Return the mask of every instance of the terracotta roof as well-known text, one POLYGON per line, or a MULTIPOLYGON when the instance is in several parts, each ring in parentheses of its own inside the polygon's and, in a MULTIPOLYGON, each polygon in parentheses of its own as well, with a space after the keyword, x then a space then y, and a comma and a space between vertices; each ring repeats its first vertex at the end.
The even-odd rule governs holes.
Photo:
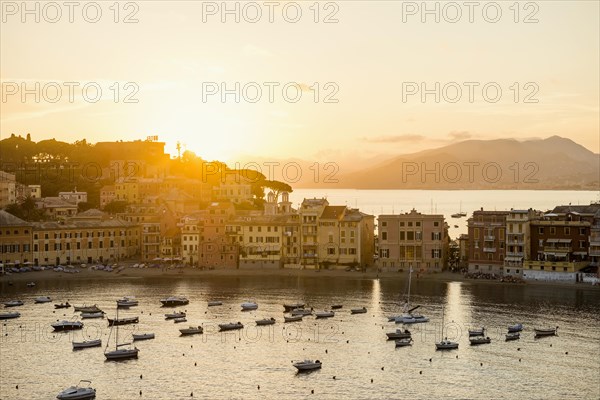
POLYGON ((335 219, 339 220, 342 219, 346 210, 346 206, 326 206, 321 214, 320 219, 335 219))

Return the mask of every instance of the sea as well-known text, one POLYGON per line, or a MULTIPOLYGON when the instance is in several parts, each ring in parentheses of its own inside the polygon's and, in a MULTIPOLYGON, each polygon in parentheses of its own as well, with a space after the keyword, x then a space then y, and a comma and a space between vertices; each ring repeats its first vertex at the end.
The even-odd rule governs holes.
POLYGON ((11 310, 21 312, 21 318, 2 321, 0 328, 0 400, 54 399, 60 391, 83 380, 90 380, 98 399, 342 399, 598 399, 600 395, 600 346, 599 319, 600 289, 589 286, 520 285, 458 280, 449 282, 412 277, 411 304, 431 321, 406 327, 387 320, 400 312, 407 292, 407 273, 399 273, 397 277, 367 278, 357 271, 336 277, 290 273, 282 276, 201 276, 191 277, 67 280, 57 278, 39 282, 31 289, 22 282, 0 282, 0 301, 18 298, 26 303, 11 310), (106 319, 85 320, 82 331, 53 332, 51 322, 80 319, 72 308, 55 310, 53 304, 66 301, 73 305, 96 304, 111 318, 116 315, 115 300, 124 296, 136 296, 140 305, 121 311, 119 317, 139 316, 139 324, 119 326, 119 343, 131 342, 133 333, 155 333, 155 339, 132 343, 140 350, 138 359, 106 362, 103 352, 115 349, 115 329, 111 332, 106 319), (307 316, 300 322, 284 323, 284 303, 301 302, 316 310, 326 310, 335 304, 342 306, 330 320, 307 316), (163 316, 174 309, 161 307, 160 299, 172 295, 185 295, 191 303, 178 309, 187 311, 187 322, 177 324, 163 316), (413 340, 412 346, 397 348, 385 335, 398 329, 410 329, 413 340), (484 327, 492 343, 476 346, 470 345, 467 329, 484 327), (306 359, 322 361, 322 369, 298 374, 292 362, 306 359), (508 325, 523 323, 524 329, 519 340, 505 342, 508 325), (102 347, 72 350, 72 341, 102 339, 102 347), (437 351, 434 344, 443 337, 459 342, 458 350, 437 351), (558 327, 558 336, 535 338, 533 328, 558 327), (218 332, 218 324, 240 321, 245 327, 240 331, 218 332), (203 325, 203 335, 180 336, 179 328, 203 325), (258 310, 244 312, 239 305, 248 300, 257 301, 258 310), (256 326, 255 320, 273 317, 277 322, 270 326, 256 326), (51 303, 33 304, 35 296, 51 296, 51 303), (351 314, 351 308, 367 307, 366 314, 351 314), (209 308, 208 301, 221 300, 223 305, 209 308))

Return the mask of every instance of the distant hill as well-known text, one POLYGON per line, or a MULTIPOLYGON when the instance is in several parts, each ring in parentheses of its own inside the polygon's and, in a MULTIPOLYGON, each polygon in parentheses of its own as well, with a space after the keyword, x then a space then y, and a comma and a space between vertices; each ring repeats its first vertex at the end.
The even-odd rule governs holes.
POLYGON ((569 139, 555 136, 544 139, 520 141, 513 139, 483 140, 469 140, 442 147, 399 156, 356 172, 340 175, 338 184, 327 186, 341 188, 372 189, 534 189, 597 190, 600 186, 600 156, 569 139))

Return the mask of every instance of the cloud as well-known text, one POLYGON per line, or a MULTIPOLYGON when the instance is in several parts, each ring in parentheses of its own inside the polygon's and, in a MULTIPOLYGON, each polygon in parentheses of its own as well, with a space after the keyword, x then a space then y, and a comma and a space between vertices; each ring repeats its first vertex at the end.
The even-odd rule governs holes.
POLYGON ((470 132, 466 131, 451 131, 448 135, 451 140, 456 140, 460 141, 469 139, 473 137, 473 136, 470 132))
POLYGON ((373 143, 389 143, 412 142, 419 142, 425 140, 425 136, 416 134, 402 134, 400 135, 388 135, 373 137, 364 137, 360 139, 363 141, 373 143))

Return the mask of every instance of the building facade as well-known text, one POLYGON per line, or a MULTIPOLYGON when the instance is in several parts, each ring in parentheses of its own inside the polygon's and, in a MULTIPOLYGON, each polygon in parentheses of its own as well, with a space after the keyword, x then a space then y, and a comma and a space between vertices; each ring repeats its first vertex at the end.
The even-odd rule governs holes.
POLYGON ((468 219, 469 259, 468 269, 470 273, 481 273, 501 275, 504 270, 504 262, 506 247, 506 219, 508 215, 508 211, 485 211, 483 209, 473 212, 472 217, 468 219))

